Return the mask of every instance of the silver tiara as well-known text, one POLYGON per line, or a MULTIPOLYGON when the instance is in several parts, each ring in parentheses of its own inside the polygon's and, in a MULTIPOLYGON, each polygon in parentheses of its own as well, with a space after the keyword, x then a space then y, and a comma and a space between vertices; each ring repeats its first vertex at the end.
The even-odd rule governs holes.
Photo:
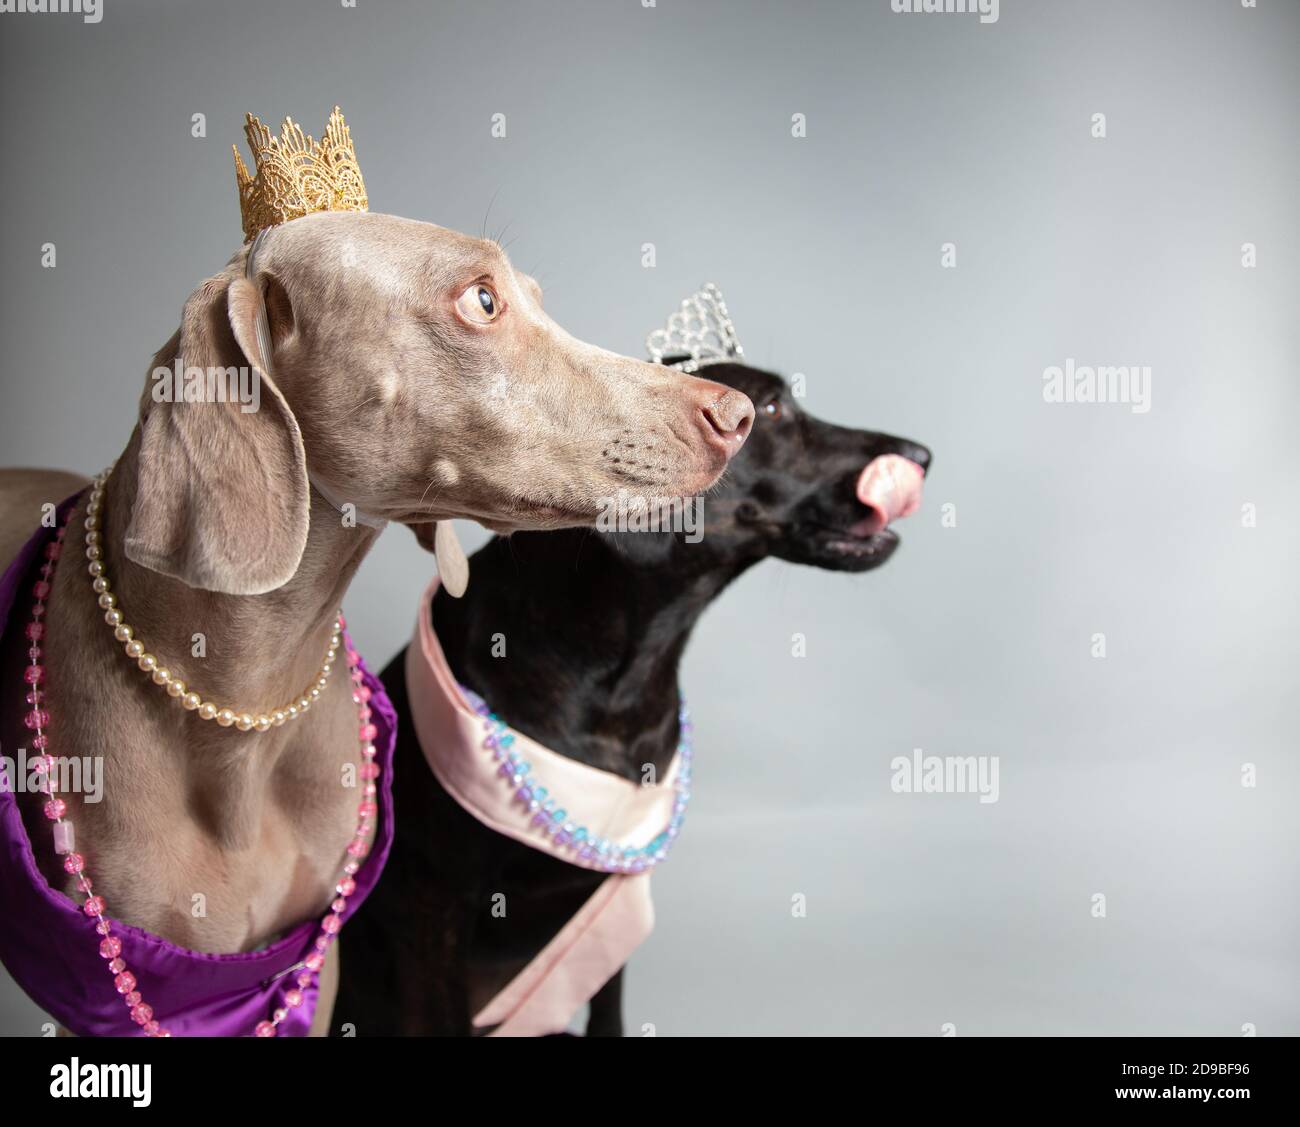
POLYGON ((707 283, 701 290, 681 302, 681 309, 670 316, 664 328, 653 330, 646 339, 646 347, 650 360, 689 373, 707 364, 743 359, 744 354, 720 291, 714 283, 707 283))

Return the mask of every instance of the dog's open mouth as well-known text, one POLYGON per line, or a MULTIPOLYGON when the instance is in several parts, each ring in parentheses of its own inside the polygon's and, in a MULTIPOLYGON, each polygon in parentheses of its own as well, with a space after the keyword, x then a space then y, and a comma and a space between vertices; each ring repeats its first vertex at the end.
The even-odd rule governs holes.
POLYGON ((901 456, 891 454, 875 458, 863 469, 856 482, 855 493, 863 515, 846 527, 819 527, 813 531, 811 539, 824 559, 832 560, 845 569, 866 570, 885 562, 898 546, 899 538, 890 526, 893 521, 910 515, 920 508, 924 470, 921 466, 901 456))

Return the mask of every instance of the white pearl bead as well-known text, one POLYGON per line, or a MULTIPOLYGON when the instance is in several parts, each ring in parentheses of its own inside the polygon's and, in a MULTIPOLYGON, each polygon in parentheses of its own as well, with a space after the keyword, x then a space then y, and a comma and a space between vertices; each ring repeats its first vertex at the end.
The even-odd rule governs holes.
MULTIPOLYGON (((243 731, 254 730, 262 732, 300 717, 319 701, 327 687, 342 640, 342 621, 337 621, 331 633, 326 655, 313 686, 294 702, 268 713, 237 712, 229 707, 219 708, 188 689, 184 681, 174 677, 155 655, 146 652, 143 642, 134 637, 133 628, 126 623, 111 588, 104 564, 103 495, 108 473, 94 480, 87 503, 84 519, 84 551, 93 591, 116 640, 123 645, 125 654, 187 710, 198 712, 203 719, 214 719, 223 727, 234 726, 243 731)), ((336 619, 341 620, 342 613, 339 609, 336 619)))

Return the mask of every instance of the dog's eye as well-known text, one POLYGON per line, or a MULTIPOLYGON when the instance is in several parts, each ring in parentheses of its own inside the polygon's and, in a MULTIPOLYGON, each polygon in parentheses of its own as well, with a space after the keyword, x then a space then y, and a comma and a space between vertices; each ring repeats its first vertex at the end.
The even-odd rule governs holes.
POLYGON ((773 419, 779 419, 782 415, 782 408, 780 400, 774 399, 765 403, 761 408, 764 414, 773 419))
POLYGON ((492 288, 482 283, 475 283, 467 288, 458 299, 456 303, 458 312, 467 320, 474 323, 484 324, 492 322, 499 316, 502 303, 492 288))

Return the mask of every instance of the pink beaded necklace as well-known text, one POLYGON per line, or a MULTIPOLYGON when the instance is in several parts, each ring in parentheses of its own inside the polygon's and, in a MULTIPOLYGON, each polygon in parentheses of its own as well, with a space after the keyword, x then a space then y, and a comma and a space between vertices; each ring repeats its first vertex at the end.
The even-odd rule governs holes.
MULTIPOLYGON (((24 725, 34 733, 31 744, 40 753, 31 766, 40 779, 40 791, 45 795, 44 814, 53 824, 54 849, 63 859, 64 870, 75 878, 75 886, 85 897, 81 911, 93 920, 99 937, 99 951, 132 1018, 147 1036, 168 1037, 171 1033, 154 1018, 153 1008, 143 999, 136 978, 122 957, 122 941, 114 935, 103 897, 96 895, 83 856, 75 850, 75 836, 65 800, 58 797, 54 757, 49 752, 49 715, 45 707, 45 668, 42 662, 46 602, 52 590, 52 579, 75 507, 71 507, 53 542, 46 545, 40 577, 31 590, 35 600, 26 630, 29 663, 23 670, 27 704, 31 706, 24 716, 24 725)), ((254 1036, 273 1037, 291 1009, 304 1004, 304 991, 316 981, 330 945, 342 927, 341 917, 356 886, 354 877, 369 850, 378 809, 376 780, 381 776, 374 740, 378 734, 369 705, 371 690, 365 685, 359 657, 345 631, 345 622, 340 612, 337 631, 342 635, 352 684, 352 697, 358 708, 363 798, 358 807, 358 822, 329 911, 322 919, 312 953, 304 960, 294 987, 285 992, 284 1005, 254 1027, 254 1036)), ((86 518, 87 535, 99 530, 102 477, 93 488, 86 518)), ((108 590, 98 550, 91 557, 90 570, 98 596, 108 590)), ((136 661, 143 655, 128 653, 136 661)), ((88 545, 98 545, 98 535, 88 545)))

